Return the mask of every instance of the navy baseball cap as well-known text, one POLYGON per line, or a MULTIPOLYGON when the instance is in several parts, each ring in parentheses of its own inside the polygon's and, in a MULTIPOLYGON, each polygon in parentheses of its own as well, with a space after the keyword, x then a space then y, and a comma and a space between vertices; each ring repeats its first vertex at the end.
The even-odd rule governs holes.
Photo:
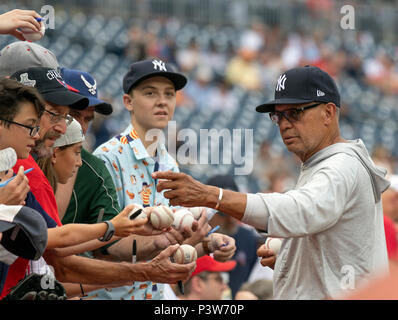
POLYGON ((47 245, 47 225, 45 220, 39 212, 31 208, 23 206, 16 206, 0 205, 0 231, 3 235, 0 243, 6 250, 15 255, 26 259, 37 260, 43 253, 47 245))
POLYGON ((89 103, 88 99, 77 93, 71 92, 68 88, 64 80, 58 71, 54 69, 46 67, 32 67, 20 70, 11 75, 11 78, 16 80, 25 85, 35 87, 43 98, 48 101, 57 105, 68 106, 73 109, 82 110, 87 108, 89 103))
POLYGON ((123 79, 123 87, 124 93, 129 93, 132 88, 136 86, 142 81, 152 77, 158 76, 162 76, 168 78, 174 84, 175 90, 180 90, 185 86, 187 82, 187 78, 183 75, 176 72, 171 64, 162 61, 162 60, 155 58, 150 60, 145 60, 133 63, 131 65, 129 70, 123 79))
POLYGON ((294 68, 287 71, 279 76, 275 89, 274 100, 263 104, 256 107, 256 111, 262 113, 273 112, 276 104, 300 104, 312 102, 332 102, 338 107, 340 107, 340 96, 335 82, 329 74, 317 67, 306 65, 308 66, 294 68))
POLYGON ((97 83, 93 76, 86 72, 78 70, 71 69, 63 67, 61 70, 61 74, 66 83, 71 91, 75 91, 89 99, 89 106, 95 106, 95 111, 101 114, 106 115, 110 115, 113 111, 112 105, 98 98, 97 83))

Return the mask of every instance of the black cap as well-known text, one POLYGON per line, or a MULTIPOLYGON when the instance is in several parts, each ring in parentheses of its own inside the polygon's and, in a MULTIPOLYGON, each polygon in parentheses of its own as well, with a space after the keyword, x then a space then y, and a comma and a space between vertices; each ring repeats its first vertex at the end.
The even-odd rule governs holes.
POLYGON ((279 76, 275 89, 275 99, 271 101, 256 107, 256 111, 261 113, 272 112, 277 104, 300 104, 312 102, 332 102, 338 107, 340 107, 340 96, 335 82, 329 74, 328 74, 316 66, 308 66, 294 68, 287 71, 279 76))
POLYGON ((68 106, 73 109, 82 110, 87 108, 89 104, 89 100, 85 97, 77 93, 71 92, 68 88, 64 80, 58 71, 54 69, 46 67, 33 67, 24 69, 18 71, 11 76, 11 78, 15 79, 21 83, 28 86, 35 87, 45 100, 57 105, 68 106))
POLYGON ((175 71, 171 64, 166 63, 159 59, 155 59, 139 61, 131 64, 130 69, 124 77, 123 80, 123 87, 124 93, 128 93, 132 88, 136 86, 142 81, 149 78, 157 76, 162 76, 167 78, 172 81, 176 90, 180 90, 185 86, 187 82, 187 78, 183 75, 176 72, 175 71))

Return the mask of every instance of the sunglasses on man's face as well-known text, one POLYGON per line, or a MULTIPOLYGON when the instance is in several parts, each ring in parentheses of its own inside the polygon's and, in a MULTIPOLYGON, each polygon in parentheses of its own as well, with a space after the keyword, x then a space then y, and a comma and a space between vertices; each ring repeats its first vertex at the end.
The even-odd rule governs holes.
POLYGON ((269 113, 270 118, 274 124, 278 125, 282 119, 282 117, 283 117, 290 122, 296 122, 300 120, 301 114, 304 111, 308 109, 316 107, 324 103, 322 103, 321 101, 321 103, 317 103, 307 106, 299 108, 295 108, 289 109, 282 111, 274 111, 269 113))

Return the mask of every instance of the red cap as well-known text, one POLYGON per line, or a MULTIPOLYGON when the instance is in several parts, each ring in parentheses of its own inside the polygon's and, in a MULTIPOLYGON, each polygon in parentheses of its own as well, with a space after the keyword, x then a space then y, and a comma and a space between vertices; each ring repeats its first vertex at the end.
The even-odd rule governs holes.
POLYGON ((212 272, 226 272, 231 270, 235 268, 236 264, 236 261, 232 260, 230 260, 226 262, 221 262, 217 261, 213 258, 208 255, 206 255, 201 257, 196 260, 196 268, 192 274, 191 277, 192 277, 197 274, 205 271, 212 272))

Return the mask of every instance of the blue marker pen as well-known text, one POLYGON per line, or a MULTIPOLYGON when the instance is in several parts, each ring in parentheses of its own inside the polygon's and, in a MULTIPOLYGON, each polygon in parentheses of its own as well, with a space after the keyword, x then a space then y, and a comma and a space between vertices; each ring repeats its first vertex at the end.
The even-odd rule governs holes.
POLYGON ((220 227, 218 224, 216 227, 215 227, 211 230, 210 230, 206 236, 208 236, 218 230, 220 227))
POLYGON ((36 18, 34 19, 38 22, 40 22, 44 19, 42 18, 36 18))
MULTIPOLYGON (((16 175, 14 176, 2 183, 0 183, 0 187, 4 187, 5 186, 16 177, 16 175)), ((25 175, 33 170, 35 168, 30 168, 26 170, 24 172, 25 175)))

